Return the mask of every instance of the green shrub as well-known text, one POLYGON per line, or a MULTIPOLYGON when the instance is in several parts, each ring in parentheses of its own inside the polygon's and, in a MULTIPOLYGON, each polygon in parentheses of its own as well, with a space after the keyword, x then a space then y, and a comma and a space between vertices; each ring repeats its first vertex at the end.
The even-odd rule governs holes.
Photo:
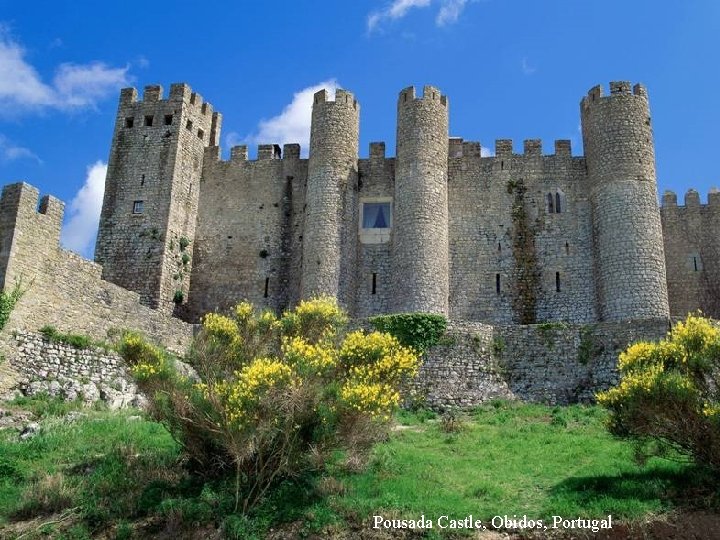
POLYGON ((377 331, 389 333, 397 338, 402 345, 412 348, 421 353, 438 343, 445 332, 447 327, 447 319, 442 315, 423 313, 400 313, 402 314, 383 315, 370 318, 370 322, 377 331))
POLYGON ((619 386, 597 395, 598 402, 610 411, 609 429, 614 435, 633 439, 638 442, 638 456, 667 455, 671 450, 689 457, 699 464, 720 473, 720 332, 708 319, 689 315, 686 320, 675 325, 665 339, 657 343, 640 342, 632 345, 620 355, 618 365, 621 375, 619 386))
MULTIPOLYGON (((151 415, 164 423, 183 448, 195 473, 204 477, 233 475, 235 487, 235 508, 245 512, 262 500, 269 488, 282 480, 322 469, 337 448, 363 454, 387 430, 388 422, 400 403, 399 387, 418 370, 418 355, 391 335, 382 333, 343 332, 347 317, 332 298, 306 300, 278 319, 271 311, 258 312, 248 301, 237 305, 231 316, 212 313, 204 316, 202 329, 193 343, 190 359, 201 381, 191 381, 177 374, 166 353, 137 334, 125 334, 118 348, 141 388, 151 399, 151 415)), ((180 513, 186 517, 199 509, 183 507, 180 513)), ((180 511, 174 504, 167 511, 180 511)))
POLYGON ((178 289, 174 292, 173 299, 173 303, 177 304, 181 304, 184 300, 184 295, 183 291, 178 289))
POLYGON ((22 279, 20 278, 16 280, 16 281, 12 289, 0 291, 0 330, 2 330, 6 325, 12 311, 17 303, 22 297, 26 291, 22 284, 22 279))
POLYGON ((51 342, 67 344, 77 349, 87 349, 93 346, 102 346, 94 341, 90 337, 86 335, 67 333, 61 333, 53 326, 47 325, 42 327, 39 331, 47 340, 51 342))
POLYGON ((185 251, 188 246, 189 246, 190 242, 190 241, 187 237, 183 236, 179 238, 179 248, 181 252, 185 251))

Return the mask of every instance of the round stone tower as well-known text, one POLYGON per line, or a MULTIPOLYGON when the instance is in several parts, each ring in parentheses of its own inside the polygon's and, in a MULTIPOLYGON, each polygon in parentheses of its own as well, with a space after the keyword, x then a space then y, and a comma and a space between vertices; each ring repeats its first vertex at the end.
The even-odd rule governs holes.
POLYGON ((591 89, 581 103, 582 130, 587 166, 592 217, 596 283, 599 319, 606 321, 656 317, 665 318, 669 316, 665 262, 660 215, 658 205, 653 136, 646 88, 638 84, 632 88, 628 82, 610 82, 610 96, 604 96, 600 86, 591 89))
POLYGON ((449 278, 448 247, 448 100, 437 88, 425 85, 422 97, 416 98, 414 86, 400 92, 398 103, 394 211, 392 223, 392 257, 393 289, 391 306, 392 312, 429 312, 448 315, 449 278))
POLYGON ((314 95, 312 115, 306 198, 306 209, 303 239, 302 298, 308 298, 315 295, 329 295, 341 298, 341 262, 343 258, 343 226, 348 194, 357 183, 359 134, 359 105, 352 94, 338 88, 334 101, 328 101, 327 90, 321 90, 314 95))

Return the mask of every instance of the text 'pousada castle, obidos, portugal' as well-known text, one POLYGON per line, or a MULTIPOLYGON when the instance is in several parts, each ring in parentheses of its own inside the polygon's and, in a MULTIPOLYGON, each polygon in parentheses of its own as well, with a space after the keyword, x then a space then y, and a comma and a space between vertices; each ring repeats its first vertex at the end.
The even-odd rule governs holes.
POLYGON ((225 310, 243 298, 278 311, 316 294, 335 295, 354 318, 393 312, 437 312, 454 319, 506 324, 564 321, 582 323, 676 316, 698 308, 717 315, 720 259, 720 193, 710 193, 708 205, 701 205, 697 192, 690 190, 682 207, 670 192, 658 206, 654 148, 647 92, 644 86, 614 81, 607 96, 598 85, 583 98, 580 105, 585 156, 572 156, 569 140, 555 140, 553 154, 544 154, 540 140, 525 140, 523 154, 514 154, 512 140, 497 140, 493 157, 482 157, 480 144, 449 137, 449 100, 439 89, 426 85, 421 96, 411 87, 400 92, 397 107, 396 157, 386 157, 384 143, 370 143, 369 158, 359 158, 359 103, 351 93, 338 89, 333 101, 324 90, 314 95, 309 159, 301 159, 299 144, 260 145, 257 160, 249 160, 246 146, 232 147, 229 161, 220 158, 221 115, 185 84, 173 84, 166 100, 160 86, 147 86, 141 101, 133 88, 122 90, 111 149, 95 259, 102 267, 102 278, 139 294, 140 303, 193 322, 210 310, 225 310))

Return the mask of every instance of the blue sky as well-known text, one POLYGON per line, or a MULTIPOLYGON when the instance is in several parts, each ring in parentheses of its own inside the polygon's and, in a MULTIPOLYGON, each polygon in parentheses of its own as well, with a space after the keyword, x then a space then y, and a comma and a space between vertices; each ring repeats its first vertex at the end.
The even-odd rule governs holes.
POLYGON ((643 82, 649 89, 655 134, 659 189, 684 193, 690 186, 699 190, 704 201, 708 188, 720 184, 716 132, 720 122, 718 52, 720 48, 720 1, 671 2, 641 0, 372 0, 353 2, 214 2, 202 7, 199 2, 20 2, 0 0, 0 184, 24 180, 67 202, 64 244, 86 255, 91 254, 119 88, 186 81, 224 115, 222 143, 226 155, 231 144, 299 142, 307 146, 310 95, 316 87, 338 85, 354 92, 361 105, 361 157, 367 156, 369 141, 386 141, 389 155, 394 154, 396 96, 407 85, 434 84, 449 96, 451 134, 494 148, 495 138, 512 138, 519 152, 524 138, 542 138, 545 152, 551 152, 554 139, 571 138, 574 154, 582 154, 578 102, 591 86, 615 80, 643 82))

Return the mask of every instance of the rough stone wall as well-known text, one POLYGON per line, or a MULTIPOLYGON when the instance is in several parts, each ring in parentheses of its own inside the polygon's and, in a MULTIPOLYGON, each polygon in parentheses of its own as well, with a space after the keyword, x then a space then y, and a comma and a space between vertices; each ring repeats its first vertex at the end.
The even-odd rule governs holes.
POLYGON ((585 325, 554 323, 531 325, 518 325, 497 327, 495 331, 494 346, 497 362, 512 393, 521 400, 558 404, 593 401, 595 392, 609 388, 618 383, 617 360, 619 353, 632 343, 642 340, 656 340, 665 336, 669 328, 667 319, 650 319, 631 321, 598 323, 585 325))
POLYGON ((140 294, 143 304, 166 311, 172 311, 179 294, 188 297, 200 179, 204 147, 216 145, 220 134, 221 117, 185 84, 173 84, 168 99, 162 99, 162 87, 146 86, 142 102, 137 100, 137 91, 133 88, 124 89, 121 95, 108 165, 105 193, 94 260, 103 265, 103 278, 140 294), (186 239, 191 242, 180 250, 180 239, 186 239), (136 201, 141 201, 142 210, 135 209, 136 201))
POLYGON ((481 157, 480 144, 452 138, 449 162, 450 313, 452 319, 478 320, 500 324, 520 322, 516 308, 517 282, 516 224, 513 209, 516 190, 522 181, 524 193, 524 210, 528 224, 538 274, 535 303, 535 320, 539 322, 557 320, 573 322, 589 322, 595 320, 595 293, 593 282, 591 225, 584 158, 571 156, 569 141, 556 141, 554 155, 543 155, 540 141, 526 141, 524 154, 513 154, 512 140, 496 140, 495 157, 481 157), (559 194, 561 203, 560 212, 555 212, 555 199, 559 194), (546 197, 551 194, 553 198, 553 213, 549 208, 546 197), (496 290, 498 274, 500 278, 500 291, 496 290), (560 279, 558 292, 556 273, 560 279))
MULTIPOLYGON (((392 266, 391 262, 392 242, 394 227, 391 227, 390 235, 387 241, 367 243, 361 238, 357 244, 357 264, 354 270, 355 296, 355 309, 354 313, 356 317, 366 317, 389 312, 391 300, 395 293, 392 287, 392 266)), ((386 198, 392 200, 394 194, 395 162, 393 158, 385 159, 385 143, 370 143, 370 158, 359 161, 358 201, 351 221, 359 228, 361 221, 362 203, 366 199, 386 198)))
POLYGON ((697 191, 691 189, 685 194, 684 206, 677 206, 677 196, 671 192, 665 192, 661 212, 664 248, 666 258, 668 293, 671 316, 676 317, 684 317, 687 313, 700 309, 706 314, 715 318, 720 318, 720 234, 720 194, 716 191, 708 194, 708 204, 700 204, 700 197, 697 191))
POLYGON ((425 400, 428 405, 437 408, 473 406, 494 398, 517 398, 525 401, 559 404, 594 401, 594 394, 618 383, 618 373, 616 367, 618 354, 630 344, 640 340, 655 340, 664 337, 668 329, 667 319, 651 319, 634 321, 597 323, 585 325, 558 323, 494 326, 453 320, 441 344, 427 352, 418 378, 412 387, 420 394, 415 399, 425 400))
POLYGON ((391 310, 395 312, 431 312, 447 314, 449 289, 448 256, 448 100, 436 87, 424 86, 422 97, 416 97, 414 86, 400 92, 397 108, 397 132, 392 254, 393 290, 391 310))
POLYGON ((664 251, 657 195, 654 149, 646 88, 636 84, 632 91, 628 82, 611 82, 611 96, 603 96, 601 86, 594 87, 581 102, 583 138, 589 177, 595 251, 596 280, 600 320, 619 320, 637 318, 665 317, 669 315, 664 251))
POLYGON ((258 154, 259 160, 247 161, 247 147, 233 147, 230 161, 220 161, 216 148, 208 149, 204 165, 199 205, 198 224, 195 242, 193 274, 189 305, 191 319, 196 320, 208 311, 226 310, 241 300, 247 299, 258 305, 280 310, 286 308, 291 300, 296 301, 299 295, 300 259, 303 232, 302 227, 304 186, 307 175, 307 160, 299 160, 299 145, 286 145, 281 155, 280 148, 272 145, 262 145, 258 154))
POLYGON ((416 399, 433 408, 462 407, 471 407, 493 399, 515 399, 504 378, 505 374, 494 357, 493 349, 494 327, 486 324, 466 321, 451 321, 441 344, 434 347, 425 354, 418 376, 410 385, 411 399, 416 399))
POLYGON ((141 406, 144 401, 126 368, 124 361, 116 353, 99 348, 79 349, 63 344, 50 342, 41 335, 30 332, 17 332, 15 336, 15 353, 10 361, 15 369, 20 375, 19 390, 26 395, 47 394, 53 397, 60 397, 70 401, 80 399, 89 402, 101 400, 107 402, 112 409, 127 406, 141 406))
POLYGON ((0 200, 0 286, 9 289, 20 279, 27 290, 13 311, 4 331, 21 330, 35 331, 45 325, 55 325, 60 331, 85 333, 97 339, 104 339, 111 328, 132 328, 140 330, 171 349, 182 352, 187 348, 192 337, 193 326, 140 304, 140 295, 101 279, 102 267, 59 247, 59 234, 63 216, 62 202, 45 196, 38 212, 38 189, 24 183, 5 186, 0 200))
POLYGON ((313 105, 307 182, 303 250, 302 280, 301 285, 303 299, 319 294, 335 296, 345 307, 352 300, 349 268, 353 268, 356 233, 357 229, 354 223, 350 223, 350 216, 354 215, 354 197, 357 187, 359 121, 359 105, 351 93, 338 89, 334 101, 328 101, 327 90, 322 90, 315 94, 313 105))

